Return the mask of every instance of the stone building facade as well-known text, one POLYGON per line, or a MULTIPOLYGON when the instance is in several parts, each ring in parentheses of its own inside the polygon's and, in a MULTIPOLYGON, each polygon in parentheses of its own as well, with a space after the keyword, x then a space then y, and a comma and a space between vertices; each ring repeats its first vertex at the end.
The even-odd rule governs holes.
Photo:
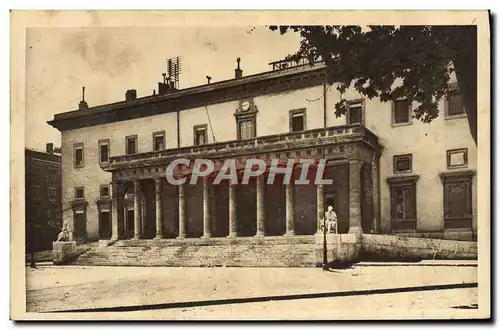
POLYGON ((56 153, 52 143, 48 143, 47 148, 45 152, 36 150, 25 149, 25 187, 26 241, 26 251, 31 252, 51 249, 53 241, 57 238, 57 234, 60 230, 62 222, 62 206, 61 202, 62 198, 61 192, 62 186, 62 180, 61 155, 56 153))
POLYGON ((473 240, 477 229, 476 208, 476 147, 470 134, 458 91, 454 90, 440 103, 440 115, 430 125, 411 118, 411 105, 404 100, 388 103, 363 98, 351 89, 343 96, 351 105, 346 116, 336 117, 334 107, 340 97, 339 92, 325 84, 325 70, 323 64, 290 66, 274 65, 271 71, 244 77, 238 63, 234 79, 178 90, 167 83, 159 83, 159 93, 137 99, 134 90, 127 91, 125 101, 89 108, 83 99, 78 110, 58 114, 48 123, 62 132, 62 200, 72 206, 62 216, 70 225, 78 242, 106 239, 169 239, 255 236, 314 235, 318 230, 318 222, 329 204, 337 211, 340 233, 355 232, 376 233, 473 240), (165 168, 174 158, 210 158, 218 164, 229 158, 241 163, 250 158, 271 159, 328 159, 324 177, 334 180, 331 185, 264 184, 266 174, 247 185, 212 184, 212 177, 200 179, 196 185, 172 186, 165 181, 165 168))

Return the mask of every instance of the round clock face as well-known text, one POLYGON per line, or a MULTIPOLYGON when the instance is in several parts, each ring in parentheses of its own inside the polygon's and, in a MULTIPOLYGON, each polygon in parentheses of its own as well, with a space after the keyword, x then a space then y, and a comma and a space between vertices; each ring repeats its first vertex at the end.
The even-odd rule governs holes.
POLYGON ((246 101, 242 102, 242 103, 241 107, 243 111, 248 111, 250 107, 250 103, 249 101, 246 101))

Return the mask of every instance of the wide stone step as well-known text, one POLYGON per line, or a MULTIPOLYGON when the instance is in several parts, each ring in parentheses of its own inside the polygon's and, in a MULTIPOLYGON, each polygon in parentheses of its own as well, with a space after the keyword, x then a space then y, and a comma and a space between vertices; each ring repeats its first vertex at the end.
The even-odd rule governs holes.
POLYGON ((172 246, 118 246, 98 247, 88 251, 79 257, 74 264, 83 265, 143 266, 181 266, 190 267, 221 266, 236 267, 240 266, 259 267, 315 267, 315 244, 280 244, 276 245, 262 244, 237 244, 235 245, 194 245, 172 246))

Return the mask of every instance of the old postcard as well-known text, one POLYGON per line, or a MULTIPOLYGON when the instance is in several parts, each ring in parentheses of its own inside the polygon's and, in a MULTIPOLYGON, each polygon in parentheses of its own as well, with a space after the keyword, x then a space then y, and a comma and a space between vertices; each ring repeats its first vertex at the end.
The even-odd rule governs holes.
POLYGON ((15 320, 317 320, 490 319, 490 50, 489 19, 487 11, 220 11, 11 11, 11 318, 15 320))

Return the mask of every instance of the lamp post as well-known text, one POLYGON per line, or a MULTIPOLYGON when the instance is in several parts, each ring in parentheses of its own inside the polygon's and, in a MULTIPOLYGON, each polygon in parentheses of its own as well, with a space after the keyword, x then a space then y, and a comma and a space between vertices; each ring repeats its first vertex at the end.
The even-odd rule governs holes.
POLYGON ((326 230, 326 217, 323 217, 323 258, 322 269, 324 270, 328 270, 328 269, 327 262, 328 264, 327 257, 327 249, 326 230))

